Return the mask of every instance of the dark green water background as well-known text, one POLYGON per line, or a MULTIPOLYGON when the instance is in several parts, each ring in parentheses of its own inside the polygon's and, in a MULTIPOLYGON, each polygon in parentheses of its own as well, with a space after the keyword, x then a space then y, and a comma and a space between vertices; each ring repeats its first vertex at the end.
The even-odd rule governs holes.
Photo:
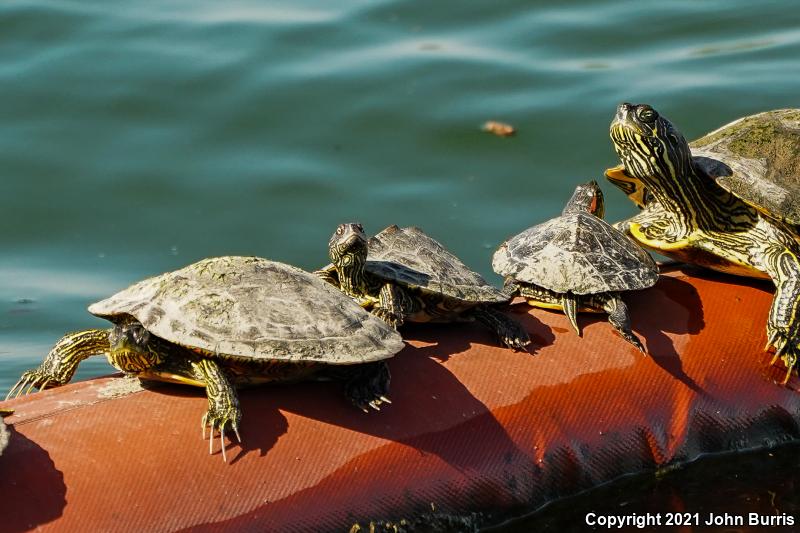
MULTIPOLYGON (((0 5, 0 387, 5 392, 23 370, 37 364, 56 340, 69 330, 106 324, 85 312, 86 305, 145 277, 177 268, 204 257, 227 254, 258 255, 312 269, 326 262, 326 241, 338 222, 360 220, 371 234, 390 224, 421 226, 491 280, 490 253, 505 237, 558 213, 577 181, 601 177, 603 168, 616 163, 606 130, 617 102, 651 102, 692 138, 739 116, 772 108, 800 106, 800 10, 796 2, 738 0, 649 2, 627 0, 555 2, 250 1, 213 1, 5 0, 0 5), (519 129, 517 137, 502 139, 480 132, 480 124, 491 118, 510 122, 519 129)), ((606 185, 609 219, 618 219, 634 211, 625 198, 606 185)), ((79 379, 111 370, 101 358, 84 362, 79 379)))
MULTIPOLYGON (((649 101, 692 138, 739 116, 766 109, 800 105, 800 10, 794 2, 712 1, 449 2, 345 1, 340 2, 8 0, 0 4, 0 336, 0 391, 12 385, 20 371, 38 362, 64 331, 105 323, 88 315, 86 305, 136 281, 217 254, 259 255, 312 269, 326 262, 326 239, 340 221, 360 220, 371 234, 392 223, 421 226, 491 280, 500 281, 490 270, 491 251, 507 236, 558 213, 577 181, 597 177, 615 161, 606 130, 619 101, 649 101), (507 120, 519 129, 517 138, 502 139, 479 131, 486 119, 507 120)), ((633 212, 625 197, 605 186, 610 220, 633 212)), ((99 357, 82 364, 78 378, 109 370, 99 357)))

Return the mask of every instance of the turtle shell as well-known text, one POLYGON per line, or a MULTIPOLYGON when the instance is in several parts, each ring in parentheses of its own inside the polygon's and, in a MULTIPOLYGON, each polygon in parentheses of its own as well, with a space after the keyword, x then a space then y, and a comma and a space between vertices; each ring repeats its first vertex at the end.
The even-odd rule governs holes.
POLYGON ((510 296, 491 285, 481 276, 472 270, 435 240, 416 227, 400 228, 393 224, 371 238, 368 244, 368 255, 365 268, 367 272, 406 287, 418 289, 444 297, 478 303, 497 303, 510 301, 510 296))
POLYGON ((222 356, 289 361, 312 361, 333 364, 357 364, 389 358, 404 347, 401 336, 381 320, 366 312, 351 299, 317 277, 293 266, 260 258, 228 256, 202 260, 179 270, 147 279, 89 307, 90 313, 117 322, 131 316, 137 319, 148 331, 170 342, 222 356))
POLYGON ((650 255, 626 236, 601 219, 588 213, 579 212, 560 216, 528 229, 504 242, 494 255, 492 264, 495 272, 518 281, 534 284, 559 293, 592 294, 616 291, 643 289, 654 285, 658 278, 658 268, 650 255))
POLYGON ((728 124, 690 143, 695 168, 716 180, 719 185, 766 215, 792 225, 800 225, 800 109, 781 109, 744 117, 728 124))

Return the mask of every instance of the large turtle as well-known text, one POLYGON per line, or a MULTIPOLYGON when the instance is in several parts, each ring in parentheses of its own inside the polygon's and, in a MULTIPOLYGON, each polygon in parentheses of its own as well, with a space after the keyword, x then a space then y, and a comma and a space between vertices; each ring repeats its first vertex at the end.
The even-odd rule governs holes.
POLYGON ((435 240, 416 227, 400 228, 394 224, 368 240, 360 223, 345 223, 338 226, 329 243, 329 255, 333 263, 316 272, 324 279, 333 284, 394 327, 398 327, 406 321, 414 322, 481 321, 495 332, 503 344, 513 349, 522 349, 530 343, 529 336, 521 324, 491 306, 509 302, 512 296, 493 287, 435 240))
POLYGON ((537 307, 563 310, 576 331, 580 335, 576 316, 578 311, 605 312, 609 314, 609 321, 622 337, 644 352, 644 347, 632 331, 627 307, 620 295, 620 291, 638 290, 653 286, 658 278, 658 267, 648 253, 602 219, 604 208, 602 193, 595 180, 578 186, 560 216, 530 228, 504 242, 495 253, 492 262, 495 272, 506 277, 506 285, 512 287, 532 305, 537 307))
POLYGON ((399 334, 314 275, 288 265, 260 258, 235 256, 206 259, 176 271, 149 278, 89 307, 90 312, 115 324, 112 329, 90 329, 67 334, 53 348, 38 368, 25 372, 6 397, 28 385, 41 389, 69 382, 81 360, 93 355, 106 354, 112 366, 141 378, 188 384, 207 388, 208 408, 202 419, 203 434, 211 426, 210 451, 215 429, 219 429, 224 459, 224 435, 227 426, 237 434, 241 416, 235 386, 277 381, 297 381, 317 374, 344 380, 346 397, 364 411, 385 402, 390 378, 385 361, 405 346, 399 334))
POLYGON ((800 109, 785 109, 766 112, 739 119, 689 144, 678 130, 651 106, 623 103, 618 108, 610 127, 610 136, 623 165, 605 171, 609 180, 621 187, 643 211, 620 223, 619 227, 644 246, 678 260, 737 275, 771 279, 777 288, 767 321, 767 348, 776 347, 775 358, 782 356, 787 365, 786 382, 800 354, 798 309, 800 304, 800 247, 798 243, 800 222, 800 109))

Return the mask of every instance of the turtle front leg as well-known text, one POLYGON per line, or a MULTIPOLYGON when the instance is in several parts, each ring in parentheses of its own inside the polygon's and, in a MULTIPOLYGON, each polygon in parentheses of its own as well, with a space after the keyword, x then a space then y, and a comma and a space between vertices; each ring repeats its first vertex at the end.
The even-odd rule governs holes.
POLYGON ((16 398, 28 387, 24 394, 29 394, 34 387, 43 390, 49 386, 58 386, 68 383, 73 376, 80 362, 90 356, 106 354, 110 353, 109 330, 89 329, 66 334, 58 341, 48 354, 40 366, 23 373, 20 379, 8 392, 6 399, 10 398, 16 390, 16 398))
POLYGON ((637 336, 632 332, 630 316, 626 304, 617 293, 607 293, 609 294, 595 296, 595 300, 599 298, 602 309, 608 313, 608 321, 623 338, 632 344, 643 353, 647 354, 646 350, 637 336))
POLYGON ((333 268, 326 269, 321 269, 313 272, 314 276, 315 275, 324 281, 338 288, 340 287, 336 270, 333 268))
POLYGON ((231 428, 237 436, 237 440, 241 443, 241 439, 238 429, 241 418, 241 412, 235 388, 231 384, 225 373, 214 360, 204 358, 193 361, 191 365, 194 377, 205 384, 208 400, 208 411, 203 415, 201 425, 204 440, 206 427, 211 427, 209 439, 209 454, 213 453, 214 429, 219 430, 223 461, 227 461, 224 440, 227 425, 231 428))
POLYGON ((356 365, 345 370, 342 376, 346 379, 344 389, 345 395, 352 404, 365 412, 369 412, 368 406, 380 411, 380 405, 391 402, 387 397, 391 378, 388 366, 383 360, 378 362, 356 365))
POLYGON ((503 313, 493 308, 486 306, 479 306, 472 311, 473 317, 494 331, 500 340, 505 346, 514 350, 524 350, 531 342, 528 332, 525 329, 519 322, 509 317, 503 313))
POLYGON ((800 328, 800 262, 795 254, 786 248, 772 253, 767 252, 768 271, 776 285, 776 291, 769 314, 767 325, 767 336, 768 340, 765 351, 774 346, 776 350, 773 364, 778 357, 782 358, 787 368, 787 372, 783 384, 787 383, 800 357, 800 336, 798 332, 800 328))
POLYGON ((405 317, 412 314, 414 310, 414 302, 412 297, 402 288, 396 284, 392 283, 387 283, 382 286, 379 294, 378 303, 374 305, 371 311, 374 315, 383 320, 392 327, 396 329, 404 323, 405 317))
POLYGON ((631 226, 640 226, 644 228, 658 227, 666 225, 671 226, 669 223, 673 217, 657 204, 654 203, 647 206, 637 214, 627 219, 612 224, 613 227, 627 235, 628 237, 635 238, 631 231, 631 226))

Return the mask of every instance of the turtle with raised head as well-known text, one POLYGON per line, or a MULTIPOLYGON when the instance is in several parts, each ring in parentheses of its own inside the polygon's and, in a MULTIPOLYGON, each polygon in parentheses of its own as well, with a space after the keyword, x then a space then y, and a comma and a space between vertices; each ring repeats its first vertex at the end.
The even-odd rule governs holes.
POLYGON ((610 125, 610 137, 622 164, 606 171, 608 179, 623 189, 643 211, 617 225, 642 245, 677 260, 736 275, 771 279, 777 288, 767 320, 767 348, 775 347, 775 358, 782 356, 787 366, 786 383, 800 355, 798 311, 800 307, 800 232, 800 109, 775 110, 741 118, 689 143, 673 124, 649 105, 622 103, 610 125))
POLYGON ((407 322, 442 322, 479 320, 493 330, 503 344, 513 349, 522 349, 530 343, 529 337, 522 325, 493 307, 510 301, 511 297, 488 283, 435 240, 416 227, 401 228, 395 225, 390 226, 368 240, 360 223, 339 224, 330 240, 328 249, 332 263, 316 273, 343 292, 396 328, 407 322))
POLYGON ((207 427, 212 428, 208 449, 212 450, 214 431, 218 429, 225 459, 224 435, 227 428, 237 433, 241 415, 235 387, 270 382, 292 382, 316 376, 343 379, 346 398, 364 411, 388 401, 389 372, 385 361, 405 346, 399 334, 318 277, 289 265, 260 258, 231 256, 203 260, 176 271, 149 278, 89 307, 90 312, 115 324, 111 329, 90 329, 67 334, 56 344, 39 367, 25 372, 7 396, 37 387, 41 390, 69 382, 81 360, 104 353, 115 368, 140 378, 206 387, 208 408, 202 419, 203 435, 207 427))
POLYGON ((576 332, 581 335, 576 315, 579 311, 608 313, 610 323, 621 336, 643 352, 644 348, 639 339, 633 334, 628 309, 620 294, 624 291, 645 289, 655 284, 658 278, 658 267, 648 253, 602 219, 604 208, 602 192, 595 181, 578 186, 560 216, 530 228, 504 242, 494 254, 492 265, 495 272, 505 277, 507 286, 513 287, 515 293, 527 299, 530 305, 542 308, 563 310, 576 332))

